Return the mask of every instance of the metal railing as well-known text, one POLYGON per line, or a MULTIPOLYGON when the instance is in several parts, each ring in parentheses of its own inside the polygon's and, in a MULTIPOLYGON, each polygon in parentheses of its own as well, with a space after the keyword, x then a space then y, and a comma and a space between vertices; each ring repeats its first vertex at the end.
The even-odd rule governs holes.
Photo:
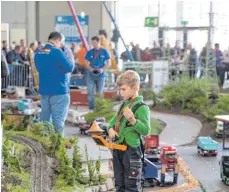
POLYGON ((22 64, 9 64, 8 66, 10 72, 8 76, 1 79, 1 90, 5 90, 8 86, 18 86, 22 87, 31 88, 33 85, 33 80, 31 70, 31 66, 26 64, 20 65, 22 64))

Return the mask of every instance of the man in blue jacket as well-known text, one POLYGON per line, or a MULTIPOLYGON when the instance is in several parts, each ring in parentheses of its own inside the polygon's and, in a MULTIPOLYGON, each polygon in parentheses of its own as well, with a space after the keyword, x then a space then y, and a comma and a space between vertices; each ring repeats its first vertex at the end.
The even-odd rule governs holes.
POLYGON ((58 32, 53 32, 49 35, 48 42, 43 48, 39 49, 35 55, 35 65, 39 74, 39 88, 38 92, 40 93, 41 97, 41 105, 42 109, 41 116, 41 121, 50 121, 52 116, 52 122, 55 128, 55 130, 63 135, 64 130, 64 122, 65 122, 70 102, 69 87, 70 77, 69 73, 71 73, 74 67, 73 63, 69 60, 61 49, 62 35, 58 32))
POLYGON ((106 70, 110 67, 111 63, 110 55, 109 54, 107 50, 101 47, 99 37, 95 36, 91 38, 92 42, 93 49, 89 50, 85 57, 86 62, 87 60, 86 66, 88 70, 87 80, 88 96, 89 109, 94 110, 95 105, 94 102, 94 90, 96 86, 96 93, 100 93, 99 94, 103 93, 104 86, 105 82, 105 74, 106 70))

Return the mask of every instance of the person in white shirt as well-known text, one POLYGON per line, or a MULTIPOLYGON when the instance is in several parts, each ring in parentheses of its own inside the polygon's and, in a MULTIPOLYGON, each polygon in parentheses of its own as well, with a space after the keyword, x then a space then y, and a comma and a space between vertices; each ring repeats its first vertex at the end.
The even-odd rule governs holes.
POLYGON ((229 46, 228 49, 223 52, 224 60, 223 58, 223 63, 225 63, 229 65, 229 46))
POLYGON ((188 59, 187 54, 185 49, 181 49, 181 51, 179 55, 175 58, 175 62, 179 70, 179 74, 183 74, 187 72, 188 70, 188 59))

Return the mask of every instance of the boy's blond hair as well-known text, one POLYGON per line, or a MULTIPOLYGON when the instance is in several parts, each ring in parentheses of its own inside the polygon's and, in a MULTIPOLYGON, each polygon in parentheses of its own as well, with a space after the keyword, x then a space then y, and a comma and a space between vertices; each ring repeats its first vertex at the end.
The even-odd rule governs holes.
POLYGON ((127 85, 131 87, 131 88, 135 86, 139 87, 140 85, 140 77, 138 73, 134 71, 130 70, 126 71, 119 76, 118 77, 116 82, 118 86, 127 85))

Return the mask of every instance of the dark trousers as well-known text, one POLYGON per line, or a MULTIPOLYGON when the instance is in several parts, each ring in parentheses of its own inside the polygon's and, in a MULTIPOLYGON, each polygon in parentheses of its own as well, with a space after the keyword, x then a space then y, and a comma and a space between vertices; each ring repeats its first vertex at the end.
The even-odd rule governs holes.
POLYGON ((127 151, 113 150, 113 160, 114 174, 115 182, 116 192, 142 192, 142 184, 141 186, 142 178, 142 168, 143 164, 141 159, 142 155, 141 149, 140 147, 136 148, 133 148, 128 146, 128 147, 127 151))
POLYGON ((216 66, 216 69, 217 75, 219 79, 219 85, 222 86, 223 86, 224 82, 225 74, 225 69, 223 65, 219 65, 221 66, 216 66))
POLYGON ((191 68, 189 70, 189 75, 191 79, 194 78, 195 78, 196 70, 191 68))

